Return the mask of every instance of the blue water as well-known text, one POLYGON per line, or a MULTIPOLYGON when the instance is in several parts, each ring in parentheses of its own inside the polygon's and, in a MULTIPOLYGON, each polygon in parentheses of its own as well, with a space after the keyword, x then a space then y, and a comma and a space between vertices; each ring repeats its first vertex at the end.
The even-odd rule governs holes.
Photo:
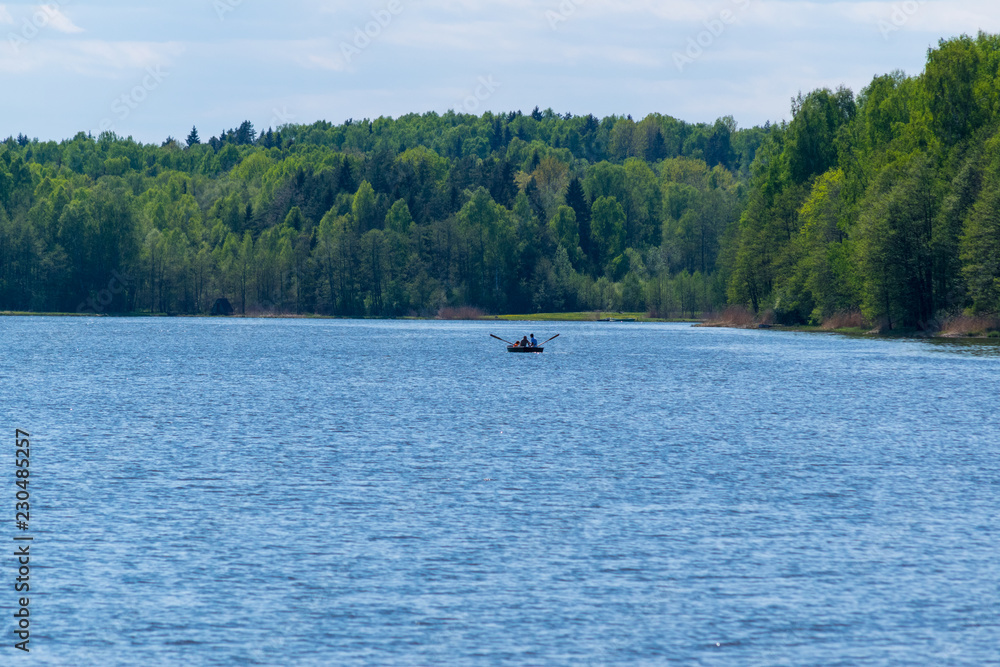
MULTIPOLYGON (((15 427, 32 432, 32 654, 13 651, 14 561, 0 559, 0 603, 4 617, 0 664, 47 665, 562 665, 595 664, 759 665, 1000 665, 1000 348, 689 327, 685 325, 374 322, 251 320, 0 318, 0 431, 12 450, 15 427), (562 334, 542 355, 509 355, 487 335, 562 334)), ((0 504, 13 514, 13 460, 4 456, 0 504)), ((12 545, 13 523, 5 520, 0 539, 12 545)))

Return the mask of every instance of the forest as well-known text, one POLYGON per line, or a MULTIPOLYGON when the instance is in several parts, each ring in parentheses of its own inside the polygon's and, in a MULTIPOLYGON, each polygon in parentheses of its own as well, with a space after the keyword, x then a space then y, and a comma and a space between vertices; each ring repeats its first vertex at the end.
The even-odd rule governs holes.
POLYGON ((693 316, 737 305, 787 324, 816 324, 845 313, 858 313, 869 324, 890 328, 926 328, 950 315, 1000 312, 1000 37, 982 34, 945 40, 928 52, 925 71, 913 77, 897 72, 877 77, 857 95, 845 88, 801 93, 792 101, 792 121, 741 130, 730 116, 709 124, 691 124, 663 115, 596 118, 538 110, 477 116, 452 113, 269 128, 259 133, 249 121, 203 141, 195 127, 185 139, 147 145, 109 133, 58 142, 11 136, 0 144, 0 311, 204 315, 224 296, 241 315, 312 314, 351 317, 434 316, 446 308, 471 307, 490 314, 607 310, 693 316))

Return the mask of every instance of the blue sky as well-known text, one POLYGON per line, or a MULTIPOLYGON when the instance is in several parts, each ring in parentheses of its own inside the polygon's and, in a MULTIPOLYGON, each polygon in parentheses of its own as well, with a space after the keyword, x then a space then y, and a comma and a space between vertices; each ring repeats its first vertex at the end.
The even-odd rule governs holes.
POLYGON ((803 1, 785 0, 385 0, 346 2, 335 0, 177 0, 137 5, 119 0, 63 0, 41 5, 0 0, 0 135, 23 133, 43 139, 64 139, 80 131, 108 129, 148 142, 183 136, 196 124, 204 139, 249 118, 259 129, 288 122, 306 123, 457 109, 479 112, 553 107, 559 113, 630 114, 638 118, 654 111, 695 122, 732 114, 742 127, 787 118, 791 99, 800 90, 846 85, 858 92, 874 75, 900 69, 912 74, 921 71, 927 50, 941 38, 983 30, 1000 33, 1000 12, 994 0, 803 1))

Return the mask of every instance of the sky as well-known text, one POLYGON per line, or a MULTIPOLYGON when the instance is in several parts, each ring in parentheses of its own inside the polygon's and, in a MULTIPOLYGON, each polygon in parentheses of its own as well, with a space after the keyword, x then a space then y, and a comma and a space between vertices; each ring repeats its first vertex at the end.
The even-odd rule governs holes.
POLYGON ((796 0, 329 0, 178 0, 137 3, 120 0, 62 0, 38 4, 0 1, 0 136, 23 134, 45 140, 67 139, 79 132, 111 131, 148 143, 183 137, 196 125, 203 140, 248 119, 260 130, 289 123, 331 122, 454 109, 472 113, 553 108, 558 113, 643 116, 655 112, 692 122, 708 122, 731 114, 742 128, 789 118, 790 100, 800 91, 844 85, 858 93, 874 76, 898 70, 917 75, 923 68, 927 50, 944 37, 1000 31, 1000 9, 995 0, 802 1, 796 0))

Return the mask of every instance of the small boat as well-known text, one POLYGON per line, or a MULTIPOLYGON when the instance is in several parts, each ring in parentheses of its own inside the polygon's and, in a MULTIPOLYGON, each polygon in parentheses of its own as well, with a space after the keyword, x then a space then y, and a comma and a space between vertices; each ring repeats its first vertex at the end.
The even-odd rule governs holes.
POLYGON ((558 334, 536 346, 532 348, 530 345, 522 346, 519 344, 515 345, 512 341, 509 341, 490 333, 490 337, 508 344, 507 345, 507 353, 528 353, 539 354, 544 352, 544 345, 560 336, 558 334))

